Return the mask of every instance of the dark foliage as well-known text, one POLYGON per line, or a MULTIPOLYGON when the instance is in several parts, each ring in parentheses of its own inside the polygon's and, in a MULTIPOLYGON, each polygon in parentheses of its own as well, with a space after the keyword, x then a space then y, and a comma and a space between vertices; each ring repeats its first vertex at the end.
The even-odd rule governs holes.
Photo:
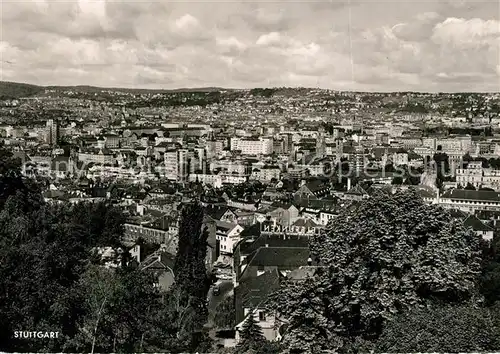
POLYGON ((302 350, 306 354, 328 349, 342 349, 358 339, 375 340, 382 332, 383 324, 398 314, 424 304, 440 301, 447 303, 460 303, 474 298, 477 294, 476 286, 480 270, 480 240, 442 209, 426 205, 412 190, 394 195, 377 194, 354 210, 337 217, 326 232, 312 240, 311 252, 320 265, 317 275, 304 281, 285 284, 281 290, 272 296, 272 307, 290 322, 284 340, 288 347, 302 350))

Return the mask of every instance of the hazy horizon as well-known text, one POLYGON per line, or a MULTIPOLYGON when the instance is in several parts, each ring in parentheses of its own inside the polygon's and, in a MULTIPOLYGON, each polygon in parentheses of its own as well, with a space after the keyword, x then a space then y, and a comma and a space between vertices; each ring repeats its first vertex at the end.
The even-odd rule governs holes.
POLYGON ((54 85, 48 84, 44 85, 40 85, 32 83, 0 80, 0 82, 24 85, 23 84, 41 87, 43 88, 72 87, 78 88, 79 87, 88 87, 105 90, 133 90, 156 91, 173 91, 192 90, 215 89, 233 91, 246 91, 254 89, 291 89, 320 90, 328 90, 346 93, 371 93, 375 94, 379 93, 383 94, 400 93, 405 93, 405 92, 417 94, 496 94, 500 93, 499 91, 418 91, 374 91, 352 90, 338 90, 319 87, 291 86, 286 87, 284 86, 264 87, 260 86, 244 88, 238 88, 214 86, 184 87, 162 88, 147 88, 139 86, 131 87, 108 87, 89 84, 82 85, 78 84, 66 85, 54 85))
POLYGON ((500 92, 500 4, 496 1, 485 0, 387 1, 360 0, 304 1, 208 1, 166 2, 85 0, 60 2, 39 0, 19 1, 1 0, 2 29, 0 45, 1 67, 1 80, 45 86, 92 86, 106 88, 169 90, 215 87, 223 89, 240 89, 290 87, 316 88, 358 92, 400 92, 407 91, 425 93, 500 92))

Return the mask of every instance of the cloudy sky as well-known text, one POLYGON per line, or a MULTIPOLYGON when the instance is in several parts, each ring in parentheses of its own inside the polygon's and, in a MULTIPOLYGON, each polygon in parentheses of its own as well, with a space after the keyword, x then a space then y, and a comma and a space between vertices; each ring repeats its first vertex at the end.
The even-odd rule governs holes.
POLYGON ((288 86, 318 87, 345 90, 389 91, 396 90, 440 91, 500 91, 500 3, 496 0, 315 0, 288 1, 282 0, 227 1, 53 0, 0 0, 0 38, 1 79, 45 85, 89 85, 114 87, 169 88, 214 86, 237 88, 288 86))

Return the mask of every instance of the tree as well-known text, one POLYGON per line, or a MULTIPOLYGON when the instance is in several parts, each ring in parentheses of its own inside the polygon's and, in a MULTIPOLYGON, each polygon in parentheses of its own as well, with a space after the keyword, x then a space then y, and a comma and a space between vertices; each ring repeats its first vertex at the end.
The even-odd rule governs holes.
POLYGON ((447 154, 442 152, 442 148, 440 150, 438 145, 438 151, 440 151, 433 155, 433 161, 434 161, 437 174, 436 183, 438 187, 438 188, 442 188, 443 182, 449 180, 450 178, 449 174, 450 170, 449 159, 447 154))
POLYGON ((22 167, 21 160, 14 157, 12 152, 4 148, 3 143, 0 146, 0 209, 2 208, 9 197, 14 195, 19 192, 24 194, 27 198, 31 199, 31 203, 24 203, 23 208, 35 208, 40 205, 42 200, 40 192, 37 185, 22 177, 22 167))
POLYGON ((476 189, 470 182, 463 188, 466 190, 473 190, 475 191, 476 189))
POLYGON ((252 311, 247 317, 242 325, 242 329, 240 333, 240 341, 237 347, 237 353, 257 353, 257 351, 266 341, 261 328, 257 322, 254 317, 254 313, 252 311))
POLYGON ((403 177, 401 176, 394 176, 391 184, 394 185, 402 185, 403 183, 403 177))
POLYGON ((166 320, 164 306, 161 295, 157 289, 153 287, 153 280, 148 274, 135 269, 121 269, 117 271, 91 266, 81 279, 79 291, 83 305, 84 315, 79 323, 79 331, 72 341, 66 347, 72 351, 109 352, 122 352, 171 351, 175 331, 170 322, 166 320))
POLYGON ((234 298, 233 296, 229 296, 219 303, 215 310, 216 314, 214 318, 215 325, 221 330, 226 329, 232 329, 236 324, 235 322, 236 318, 234 298))
POLYGON ((497 302, 500 302, 500 239, 497 233, 491 242, 485 245, 483 259, 483 265, 480 286, 481 293, 485 298, 486 304, 491 305, 497 302))
POLYGON ((182 210, 179 231, 178 247, 174 265, 175 283, 167 298, 168 316, 177 329, 178 346, 185 351, 195 351, 206 342, 206 336, 202 329, 208 318, 207 297, 211 282, 211 278, 207 273, 205 262, 208 244, 207 242, 208 232, 204 225, 204 211, 200 204, 195 202, 185 205, 182 210))
POLYGON ((325 232, 313 238, 310 245, 312 256, 320 265, 314 277, 296 283, 286 282, 279 291, 271 296, 271 308, 281 314, 289 326, 284 338, 286 344, 307 353, 346 347, 357 338, 374 340, 381 334, 384 323, 399 313, 437 300, 452 303, 467 301, 477 294, 476 284, 480 270, 480 240, 471 230, 467 230, 447 212, 437 207, 426 205, 413 189, 393 195, 378 193, 355 209, 337 217, 325 232))
POLYGON ((389 353, 396 352, 400 353, 431 352, 446 352, 450 353, 465 352, 492 352, 497 350, 500 346, 499 328, 497 328, 489 309, 477 307, 467 304, 459 306, 443 305, 418 308, 398 316, 393 320, 388 322, 381 336, 375 344, 375 351, 389 353))
POLYGON ((174 270, 176 281, 176 286, 183 289, 188 296, 193 296, 200 299, 206 299, 210 285, 210 282, 206 271, 205 262, 208 244, 207 242, 208 232, 204 225, 204 211, 201 205, 197 203, 186 204, 182 210, 179 231, 178 247, 175 259, 174 270))
MULTIPOLYGON (((69 204, 55 205, 44 203, 42 196, 34 190, 20 188, 9 196, 0 212, 0 318, 0 350, 11 351, 62 351, 76 347, 73 341, 80 333, 81 323, 95 323, 92 319, 95 313, 87 311, 81 294, 86 288, 92 289, 91 285, 82 288, 80 284, 88 266, 95 261, 92 249, 102 243, 108 245, 117 243, 121 236, 123 218, 118 211, 105 205, 79 204, 74 206, 69 204), (58 331, 62 334, 56 341, 36 341, 14 338, 10 334, 20 328, 35 328, 39 330, 58 331), (85 320, 86 315, 92 316, 85 320)), ((83 348, 91 351, 91 346, 83 348)))

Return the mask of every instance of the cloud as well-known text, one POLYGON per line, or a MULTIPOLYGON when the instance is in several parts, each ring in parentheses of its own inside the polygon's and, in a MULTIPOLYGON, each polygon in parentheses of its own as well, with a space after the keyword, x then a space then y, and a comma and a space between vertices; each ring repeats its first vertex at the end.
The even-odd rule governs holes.
POLYGON ((267 46, 279 44, 281 41, 281 37, 280 33, 276 32, 273 32, 262 35, 257 39, 256 44, 262 46, 267 46))
POLYGON ((392 31, 396 37, 402 40, 409 41, 416 41, 418 42, 428 40, 432 36, 434 27, 442 18, 438 13, 432 12, 418 14, 415 19, 411 22, 398 24, 392 27, 392 31))
POLYGON ((90 84, 102 86, 148 87, 169 88, 195 86, 251 87, 276 85, 321 86, 329 88, 365 90, 469 90, 471 85, 478 89, 499 90, 499 27, 498 8, 489 3, 464 1, 461 7, 447 0, 418 2, 403 0, 388 5, 379 1, 335 0, 331 2, 242 1, 230 0, 222 2, 161 2, 102 0, 56 1, 28 0, 20 2, 5 2, 0 17, 2 28, 0 51, 3 60, 14 64, 3 64, 1 73, 4 80, 23 81, 46 85, 57 84, 90 84))
POLYGON ((432 38, 435 43, 446 44, 452 43, 456 45, 465 45, 491 43, 496 42, 497 46, 500 39, 500 21, 496 20, 484 20, 477 18, 470 19, 458 18, 449 18, 435 26, 432 38))

